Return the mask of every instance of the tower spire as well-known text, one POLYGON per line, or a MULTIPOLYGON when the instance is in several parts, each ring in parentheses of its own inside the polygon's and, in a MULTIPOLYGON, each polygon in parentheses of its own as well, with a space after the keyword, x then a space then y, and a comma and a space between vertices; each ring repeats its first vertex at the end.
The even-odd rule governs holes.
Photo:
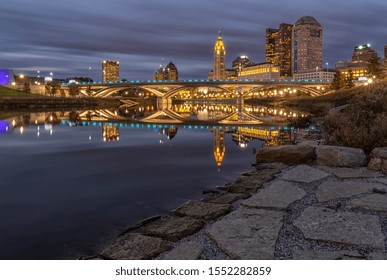
POLYGON ((219 31, 217 40, 214 47, 214 65, 213 70, 214 72, 213 79, 218 80, 223 80, 226 78, 225 71, 225 60, 226 52, 222 37, 221 36, 221 31, 219 31))

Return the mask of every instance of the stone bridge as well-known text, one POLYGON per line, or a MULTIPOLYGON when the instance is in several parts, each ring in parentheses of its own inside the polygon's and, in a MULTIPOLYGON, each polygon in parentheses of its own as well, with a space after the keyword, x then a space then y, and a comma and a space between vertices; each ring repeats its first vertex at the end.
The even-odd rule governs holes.
MULTIPOLYGON (((255 93, 265 90, 272 89, 299 90, 307 93, 313 96, 317 96, 323 94, 328 87, 330 82, 329 80, 304 80, 286 79, 264 80, 257 80, 247 79, 245 80, 192 80, 172 81, 142 80, 122 81, 115 83, 105 83, 97 82, 77 84, 79 93, 83 95, 97 97, 110 97, 119 92, 123 92, 127 90, 134 89, 140 90, 154 95, 160 98, 170 99, 174 97, 184 90, 190 90, 194 89, 201 90, 205 97, 208 90, 213 89, 216 91, 215 98, 224 94, 231 98, 240 97, 247 98, 255 93)), ((69 91, 69 84, 62 84, 62 90, 69 91)))

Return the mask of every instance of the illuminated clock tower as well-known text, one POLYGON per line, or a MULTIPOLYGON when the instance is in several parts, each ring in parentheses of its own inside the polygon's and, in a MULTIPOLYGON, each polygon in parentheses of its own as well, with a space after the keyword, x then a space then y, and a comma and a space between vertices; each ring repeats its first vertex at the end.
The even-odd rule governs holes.
POLYGON ((225 60, 226 52, 224 44, 222 39, 221 32, 219 31, 217 40, 214 47, 214 67, 213 65, 214 73, 214 79, 217 80, 225 80, 226 77, 225 72, 225 60))

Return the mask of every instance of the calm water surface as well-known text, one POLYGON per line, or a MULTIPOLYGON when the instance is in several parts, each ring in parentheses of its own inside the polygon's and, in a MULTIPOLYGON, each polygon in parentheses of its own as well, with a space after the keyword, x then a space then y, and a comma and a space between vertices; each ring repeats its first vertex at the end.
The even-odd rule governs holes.
POLYGON ((125 227, 151 215, 166 214, 179 205, 188 200, 202 197, 202 191, 236 179, 241 172, 252 169, 250 164, 254 162, 253 149, 261 146, 262 142, 258 139, 238 140, 235 127, 144 124, 114 124, 95 122, 88 125, 70 126, 68 121, 61 121, 56 125, 37 123, 22 128, 10 123, 9 130, 0 134, 0 168, 1 172, 0 191, 0 259, 69 259, 92 254, 98 249, 98 245, 115 238, 125 227))

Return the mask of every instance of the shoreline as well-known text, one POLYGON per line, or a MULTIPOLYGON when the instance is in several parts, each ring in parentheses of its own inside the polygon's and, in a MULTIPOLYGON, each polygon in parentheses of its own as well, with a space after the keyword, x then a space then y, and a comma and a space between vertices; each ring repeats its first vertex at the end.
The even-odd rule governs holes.
POLYGON ((113 243, 102 249, 98 255, 79 259, 278 259, 387 259, 386 249, 387 245, 387 175, 361 166, 343 167, 328 166, 310 162, 292 164, 274 163, 259 163, 254 170, 243 173, 236 181, 217 188, 221 191, 203 195, 201 200, 188 201, 174 210, 169 216, 146 219, 129 228, 113 243))

